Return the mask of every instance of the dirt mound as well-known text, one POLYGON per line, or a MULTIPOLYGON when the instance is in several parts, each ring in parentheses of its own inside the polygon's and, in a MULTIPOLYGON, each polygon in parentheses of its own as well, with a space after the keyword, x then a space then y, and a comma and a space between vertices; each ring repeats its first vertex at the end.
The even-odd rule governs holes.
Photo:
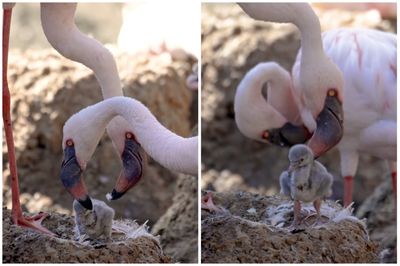
POLYGON ((212 193, 215 204, 225 208, 225 212, 211 213, 202 209, 202 263, 216 263, 220 262, 231 263, 348 263, 361 262, 365 263, 378 262, 378 248, 369 238, 363 222, 350 215, 349 211, 332 202, 325 202, 322 207, 321 214, 329 217, 329 221, 320 227, 306 227, 294 233, 286 228, 293 219, 293 204, 278 196, 272 197, 267 197, 256 194, 238 192, 240 193, 212 193))
POLYGON ((58 237, 50 237, 32 230, 19 227, 12 224, 10 215, 10 211, 3 208, 3 263, 111 263, 166 263, 171 262, 171 258, 164 255, 157 238, 147 233, 135 238, 129 238, 124 235, 113 233, 112 238, 110 242, 92 244, 87 242, 83 242, 75 241, 73 229, 74 225, 73 218, 66 215, 55 213, 49 213, 49 217, 44 220, 43 225, 58 235, 58 237))
POLYGON ((175 195, 173 199, 173 203, 163 216, 159 219, 152 229, 152 233, 155 235, 161 235, 161 244, 165 253, 170 256, 176 261, 184 263, 197 263, 198 259, 198 213, 197 178, 189 176, 181 175, 178 180, 175 195))

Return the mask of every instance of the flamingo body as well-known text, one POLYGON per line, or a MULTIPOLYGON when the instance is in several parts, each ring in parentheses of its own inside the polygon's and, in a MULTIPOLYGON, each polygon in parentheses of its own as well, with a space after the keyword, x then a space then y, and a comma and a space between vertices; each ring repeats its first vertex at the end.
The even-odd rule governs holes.
MULTIPOLYGON (((338 147, 342 154, 346 157, 355 152, 363 152, 383 159, 396 161, 396 87, 397 77, 396 73, 397 65, 396 59, 397 47, 396 35, 369 29, 335 29, 323 34, 324 49, 333 62, 342 70, 344 78, 344 136, 338 147)), ((352 175, 356 172, 342 168, 342 175, 352 175)))

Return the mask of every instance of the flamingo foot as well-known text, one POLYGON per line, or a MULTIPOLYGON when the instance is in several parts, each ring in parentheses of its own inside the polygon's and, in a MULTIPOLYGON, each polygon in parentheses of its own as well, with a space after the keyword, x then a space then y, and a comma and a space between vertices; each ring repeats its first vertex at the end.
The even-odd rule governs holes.
POLYGON ((353 184, 353 176, 345 176, 344 179, 344 207, 345 207, 349 206, 352 202, 353 184))
POLYGON ((212 193, 208 192, 207 193, 207 194, 201 198, 201 209, 205 209, 211 211, 209 212, 213 211, 217 213, 226 212, 221 207, 217 207, 213 202, 212 197, 212 193))
POLYGON ((51 236, 54 237, 57 235, 50 231, 48 229, 41 225, 42 221, 47 217, 48 217, 48 214, 43 212, 39 212, 37 215, 31 216, 26 217, 21 214, 19 215, 13 215, 13 220, 14 224, 16 224, 20 226, 32 229, 51 236))

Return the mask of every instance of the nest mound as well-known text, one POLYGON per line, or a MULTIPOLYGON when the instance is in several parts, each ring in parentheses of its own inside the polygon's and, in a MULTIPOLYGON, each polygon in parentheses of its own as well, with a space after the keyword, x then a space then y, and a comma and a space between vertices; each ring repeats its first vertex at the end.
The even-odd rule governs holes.
POLYGON ((197 263, 198 259, 198 217, 197 178, 181 174, 178 179, 176 193, 173 199, 173 203, 163 216, 159 219, 152 229, 152 233, 155 235, 160 235, 161 244, 165 253, 173 257, 173 261, 178 261, 182 263, 197 263))
POLYGON ((3 263, 114 263, 164 263, 171 262, 171 258, 164 255, 157 238, 148 233, 145 225, 140 226, 134 222, 128 221, 114 221, 118 226, 119 232, 125 231, 125 233, 113 233, 111 237, 111 241, 102 243, 91 243, 87 241, 75 241, 73 217, 52 212, 49 217, 44 220, 43 225, 59 236, 57 237, 50 237, 32 230, 13 225, 11 221, 11 212, 5 208, 3 210, 3 263))
MULTIPOLYGON (((293 232, 287 229, 288 224, 293 220, 293 212, 292 203, 279 196, 268 197, 249 193, 239 192, 235 193, 213 193, 214 203, 225 208, 225 212, 213 213, 202 210, 202 263, 215 263, 219 262, 232 263, 242 262, 247 263, 363 263, 378 262, 378 248, 369 238, 364 222, 351 215, 351 210, 345 209, 333 202, 324 202, 321 211, 322 215, 329 217, 329 221, 319 227, 304 227, 300 230, 293 232)), ((311 208, 305 204, 304 209, 311 208)))

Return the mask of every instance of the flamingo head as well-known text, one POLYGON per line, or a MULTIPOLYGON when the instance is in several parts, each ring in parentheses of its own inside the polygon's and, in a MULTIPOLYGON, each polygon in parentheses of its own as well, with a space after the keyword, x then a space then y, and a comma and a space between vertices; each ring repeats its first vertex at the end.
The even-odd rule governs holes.
MULTIPOLYGON (((340 141, 343 135, 343 88, 344 84, 342 74, 338 67, 328 58, 316 60, 313 64, 303 65, 300 71, 300 84, 296 85, 296 79, 294 82, 299 101, 298 100, 299 109, 303 122, 312 135, 308 143, 316 158, 328 151, 340 141)), ((294 66, 293 72, 293 76, 296 77, 296 66, 294 66)))
MULTIPOLYGON (((96 105, 84 109, 74 115, 65 123, 63 131, 63 141, 64 157, 61 168, 60 178, 64 186, 71 195, 85 208, 91 210, 93 205, 84 181, 82 177, 82 173, 86 168, 87 163, 93 155, 94 151, 102 136, 107 125, 111 118, 95 109, 96 105)), ((112 192, 106 197, 110 200, 114 200, 119 198, 139 181, 143 173, 143 165, 145 165, 145 156, 144 151, 131 132, 126 132, 123 148, 120 152, 123 165, 123 169, 112 192)))
POLYGON ((287 147, 300 143, 304 143, 309 139, 310 135, 306 127, 302 126, 299 117, 299 112, 292 93, 292 86, 290 74, 284 69, 277 64, 272 62, 260 63, 248 72, 239 85, 235 97, 234 107, 236 124, 241 132, 248 137, 260 141, 287 147))

